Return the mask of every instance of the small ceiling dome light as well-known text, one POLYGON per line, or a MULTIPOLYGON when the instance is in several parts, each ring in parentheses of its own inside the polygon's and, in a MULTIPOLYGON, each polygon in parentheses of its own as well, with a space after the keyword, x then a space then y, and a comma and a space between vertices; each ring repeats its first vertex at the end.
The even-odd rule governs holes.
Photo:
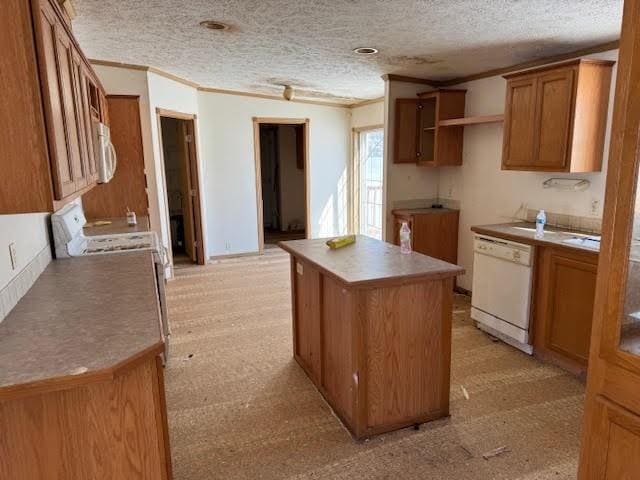
POLYGON ((289 85, 285 85, 284 87, 283 96, 286 100, 292 100, 294 96, 294 92, 293 88, 289 85))
POLYGON ((231 27, 230 26, 224 23, 214 20, 207 20, 200 22, 200 26, 213 30, 222 31, 227 30, 231 27))
POLYGON ((363 55, 374 55, 378 53, 378 49, 371 47, 360 47, 353 50, 356 54, 363 55))

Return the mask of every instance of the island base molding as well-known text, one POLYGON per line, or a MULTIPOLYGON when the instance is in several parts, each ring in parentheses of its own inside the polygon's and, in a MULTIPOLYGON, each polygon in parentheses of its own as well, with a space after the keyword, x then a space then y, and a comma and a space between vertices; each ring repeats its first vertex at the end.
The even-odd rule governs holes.
POLYGON ((291 261, 293 348, 295 359, 355 438, 360 439, 449 416, 451 328, 454 277, 426 279, 408 279, 402 284, 349 285, 328 274, 314 264, 292 254, 291 261))

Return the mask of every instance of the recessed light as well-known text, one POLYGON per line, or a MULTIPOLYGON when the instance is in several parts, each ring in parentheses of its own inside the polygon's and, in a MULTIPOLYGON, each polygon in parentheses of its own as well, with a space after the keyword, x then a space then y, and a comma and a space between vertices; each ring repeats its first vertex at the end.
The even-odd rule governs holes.
POLYGON ((360 47, 353 50, 356 54, 365 55, 374 55, 378 53, 378 49, 371 47, 360 47))
POLYGON ((229 30, 230 26, 224 23, 218 21, 212 20, 207 20, 200 22, 200 26, 213 30, 221 31, 225 30, 229 30))

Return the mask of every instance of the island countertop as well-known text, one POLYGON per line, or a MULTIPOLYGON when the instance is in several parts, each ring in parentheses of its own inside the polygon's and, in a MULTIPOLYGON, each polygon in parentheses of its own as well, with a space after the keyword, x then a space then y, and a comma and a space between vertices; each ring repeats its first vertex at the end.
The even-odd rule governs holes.
POLYGON ((0 325, 0 397, 9 390, 26 387, 32 388, 44 382, 49 385, 75 378, 99 374, 109 374, 120 365, 144 353, 159 353, 163 350, 153 259, 148 251, 115 254, 87 256, 52 261, 32 287, 0 325))
POLYGON ((402 254, 397 246, 358 234, 355 243, 336 250, 331 250, 326 244, 327 239, 297 240, 280 242, 279 246, 291 254, 312 263, 325 273, 342 282, 354 286, 370 286, 380 284, 391 286, 453 277, 464 273, 464 268, 418 253, 402 254))

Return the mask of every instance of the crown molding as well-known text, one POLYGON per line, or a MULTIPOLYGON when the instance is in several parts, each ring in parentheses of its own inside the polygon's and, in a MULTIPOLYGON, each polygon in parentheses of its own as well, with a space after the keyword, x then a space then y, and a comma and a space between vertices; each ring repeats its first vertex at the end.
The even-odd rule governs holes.
MULTIPOLYGON (((303 99, 296 99, 288 100, 280 96, 233 90, 205 87, 176 75, 169 73, 155 67, 136 64, 95 59, 90 59, 90 64, 95 65, 141 71, 150 72, 204 92, 257 98, 282 101, 284 102, 299 103, 342 108, 350 108, 361 105, 362 103, 350 104, 303 99)), ((371 102, 368 100, 361 103, 371 102)))
POLYGON ((394 81, 408 83, 421 84, 431 86, 436 88, 440 86, 442 82, 434 80, 407 76, 392 74, 385 74, 380 77, 385 81, 394 81))
POLYGON ((619 49, 619 39, 615 41, 604 43, 562 54, 550 56, 538 59, 520 63, 505 67, 489 70, 466 76, 451 79, 439 82, 439 86, 445 87, 452 86, 480 79, 507 74, 569 60, 592 54, 619 49))
POLYGON ((348 105, 348 108, 352 109, 365 106, 382 102, 384 102, 384 97, 378 97, 380 98, 376 98, 362 101, 357 103, 351 104, 348 105))

